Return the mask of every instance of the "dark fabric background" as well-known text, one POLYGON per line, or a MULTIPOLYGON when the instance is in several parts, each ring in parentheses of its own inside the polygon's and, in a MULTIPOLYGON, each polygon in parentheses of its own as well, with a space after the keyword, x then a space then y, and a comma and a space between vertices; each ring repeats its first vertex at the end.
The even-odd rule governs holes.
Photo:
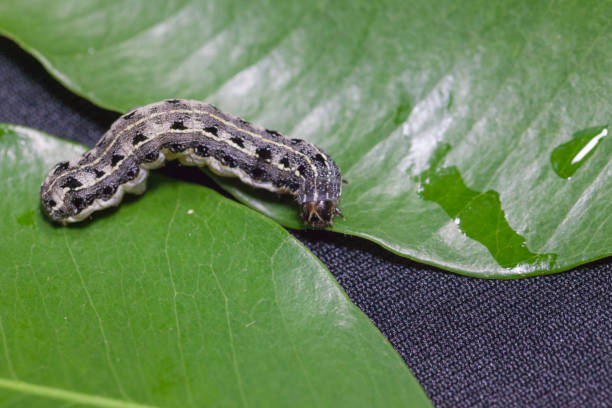
MULTIPOLYGON (((365 240, 327 232, 291 232, 305 244, 325 263, 356 305, 362 309, 389 340, 416 376, 436 407, 584 407, 612 407, 612 257, 556 275, 506 281, 481 280, 463 277, 393 255, 365 240)), ((0 38, 0 121, 25 125, 92 146, 119 114, 101 109, 67 91, 32 58, 8 40, 0 38)), ((186 178, 198 177, 200 182, 205 176, 178 168, 173 170, 186 178)), ((210 179, 203 184, 213 185, 210 179)))

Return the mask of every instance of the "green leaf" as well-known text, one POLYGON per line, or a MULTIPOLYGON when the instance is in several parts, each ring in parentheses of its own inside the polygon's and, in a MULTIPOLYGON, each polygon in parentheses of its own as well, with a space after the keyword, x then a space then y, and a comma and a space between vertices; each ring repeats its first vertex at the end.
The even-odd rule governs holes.
MULTIPOLYGON (((423 1, 254 1, 243 0, 130 2, 42 0, 30 1, 4 0, 0 5, 0 30, 34 54, 64 85, 102 106, 120 111, 168 97, 200 98, 260 124, 318 144, 334 157, 350 184, 344 187, 341 207, 347 220, 338 220, 333 230, 370 239, 399 254, 472 276, 501 278, 554 272, 612 254, 612 137, 601 137, 579 161, 575 157, 590 139, 567 145, 571 139, 611 124, 610 80, 612 45, 611 2, 566 0, 549 2, 423 1)), ((220 180, 236 197, 288 226, 299 227, 294 204, 220 180)))
POLYGON ((0 235, 0 406, 56 406, 58 398, 68 405, 113 407, 258 406, 430 406, 425 395, 401 359, 368 319, 350 302, 321 263, 297 241, 275 223, 249 209, 200 186, 153 175, 147 195, 129 200, 116 210, 74 227, 55 226, 43 218, 39 209, 39 185, 54 163, 78 156, 84 148, 20 127, 0 125, 1 210, 4 218, 0 235))

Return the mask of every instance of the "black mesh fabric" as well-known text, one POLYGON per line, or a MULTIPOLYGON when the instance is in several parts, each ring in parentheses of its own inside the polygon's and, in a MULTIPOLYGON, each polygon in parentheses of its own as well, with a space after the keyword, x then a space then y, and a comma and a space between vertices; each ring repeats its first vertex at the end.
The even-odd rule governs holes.
MULTIPOLYGON (((612 407, 612 258, 603 260, 560 274, 518 280, 498 281, 466 278, 396 256, 365 240, 323 231, 290 231, 325 263, 352 300, 374 323, 388 339, 416 376, 435 406, 440 407, 585 407, 612 407)), ((35 60, 6 39, 0 39, 0 121, 25 125, 91 146, 117 117, 116 113, 100 109, 63 88, 35 60)), ((186 169, 183 177, 190 178, 189 173, 186 169)))

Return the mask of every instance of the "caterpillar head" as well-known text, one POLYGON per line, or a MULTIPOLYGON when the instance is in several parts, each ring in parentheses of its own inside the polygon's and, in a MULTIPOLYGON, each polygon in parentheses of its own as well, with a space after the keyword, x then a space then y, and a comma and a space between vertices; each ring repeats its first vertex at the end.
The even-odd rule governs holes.
POLYGON ((302 204, 301 216, 304 222, 309 225, 316 228, 324 228, 329 226, 333 226, 333 218, 336 216, 342 216, 342 213, 337 206, 337 200, 320 200, 307 202, 302 204))

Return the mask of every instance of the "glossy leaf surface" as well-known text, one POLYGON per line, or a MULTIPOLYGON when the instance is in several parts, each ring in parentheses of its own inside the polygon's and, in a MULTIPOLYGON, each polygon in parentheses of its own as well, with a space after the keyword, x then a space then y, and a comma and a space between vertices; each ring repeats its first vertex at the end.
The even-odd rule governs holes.
MULTIPOLYGON (((485 1, 298 1, 196 0, 111 2, 105 1, 7 1, 0 4, 0 29, 36 56, 65 86, 103 106, 120 111, 168 97, 199 98, 265 126, 319 144, 335 158, 349 183, 344 189, 341 206, 347 220, 337 220, 334 230, 371 239, 395 252, 454 271, 479 277, 510 277, 559 271, 612 253, 612 143, 609 136, 599 138, 596 148, 583 156, 572 178, 556 175, 560 168, 572 169, 575 157, 565 158, 574 147, 557 150, 577 135, 595 129, 606 129, 611 120, 612 31, 610 27, 611 2, 575 1, 493 3, 485 1)), ((300 227, 293 204, 221 181, 234 195, 287 226, 300 227)))
POLYGON ((150 180, 148 193, 81 225, 66 227, 53 226, 40 214, 38 193, 41 181, 54 163, 80 155, 82 148, 24 128, 0 124, 0 168, 3 220, 0 236, 0 401, 2 407, 94 406, 111 407, 280 406, 431 406, 402 360, 372 324, 349 300, 320 262, 276 223, 204 187, 155 176, 150 180))

